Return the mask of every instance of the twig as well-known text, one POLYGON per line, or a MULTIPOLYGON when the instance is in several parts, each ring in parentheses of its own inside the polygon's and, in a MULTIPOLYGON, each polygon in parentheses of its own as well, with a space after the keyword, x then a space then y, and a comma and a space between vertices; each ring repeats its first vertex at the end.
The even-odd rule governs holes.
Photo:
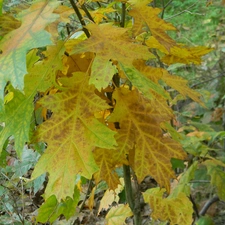
POLYGON ((164 0, 162 0, 162 6, 163 6, 162 10, 161 19, 165 18, 164 17, 164 13, 166 8, 171 4, 173 0, 170 0, 165 6, 164 4, 164 0))
POLYGON ((127 165, 123 165, 124 180, 125 188, 126 198, 129 205, 132 211, 134 210, 134 207, 135 203, 134 205, 133 193, 131 184, 131 180, 130 167, 127 165))
POLYGON ((87 16, 91 21, 95 23, 95 22, 91 15, 87 9, 84 3, 83 5, 82 3, 81 7, 87 16))
POLYGON ((83 28, 84 33, 85 33, 88 38, 90 37, 90 33, 88 31, 85 27, 86 25, 82 16, 76 4, 73 0, 69 0, 71 4, 71 5, 73 8, 81 24, 83 28))
POLYGON ((126 3, 122 3, 122 9, 121 22, 121 27, 124 27, 125 26, 125 22, 126 8, 126 3))
POLYGON ((87 190, 83 201, 80 207, 79 212, 81 212, 84 206, 90 192, 92 188, 92 183, 93 179, 92 177, 89 181, 87 190))
POLYGON ((225 75, 225 74, 221 74, 217 76, 209 79, 195 84, 190 87, 192 88, 201 84, 203 84, 218 78, 220 77, 224 77, 225 75))
POLYGON ((204 216, 211 205, 216 202, 220 200, 218 196, 214 196, 214 197, 210 199, 206 202, 202 208, 199 213, 200 216, 204 216))
POLYGON ((191 194, 190 197, 189 197, 193 205, 193 208, 196 214, 196 217, 199 218, 199 215, 198 208, 191 194))
POLYGON ((193 4, 186 9, 170 17, 164 19, 164 20, 168 20, 180 15, 186 12, 191 13, 188 11, 187 10, 195 6, 197 4, 195 3, 193 4))

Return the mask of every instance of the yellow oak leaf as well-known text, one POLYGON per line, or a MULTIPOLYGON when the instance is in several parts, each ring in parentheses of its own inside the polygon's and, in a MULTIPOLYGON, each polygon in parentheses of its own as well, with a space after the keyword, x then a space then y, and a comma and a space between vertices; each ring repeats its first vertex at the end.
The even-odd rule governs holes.
POLYGON ((110 13, 115 11, 116 10, 111 7, 107 7, 105 8, 100 8, 94 11, 92 11, 90 12, 96 24, 100 24, 98 23, 102 22, 103 19, 107 20, 107 16, 106 18, 105 14, 110 13))
POLYGON ((129 12, 129 13, 134 19, 133 32, 134 36, 136 36, 141 33, 142 33, 146 30, 146 26, 150 31, 152 36, 159 41, 159 43, 163 45, 167 50, 168 51, 170 51, 170 48, 176 45, 176 42, 171 38, 167 35, 166 31, 169 30, 176 30, 176 29, 173 25, 169 23, 164 21, 163 19, 159 18, 158 14, 161 12, 161 9, 148 6, 146 5, 149 4, 149 1, 137 1, 132 7, 132 8, 129 12))
POLYGON ((109 120, 111 122, 119 122, 120 129, 118 130, 119 140, 117 137, 119 148, 125 141, 127 149, 122 151, 129 151, 129 161, 136 174, 139 181, 143 180, 145 176, 150 175, 158 182, 160 186, 164 186, 169 193, 170 187, 170 179, 175 177, 170 160, 173 158, 185 159, 186 154, 182 149, 181 145, 177 142, 168 137, 164 136, 160 126, 161 123, 168 121, 172 118, 167 113, 160 114, 161 108, 157 107, 157 103, 152 99, 151 101, 146 99, 136 90, 131 91, 125 88, 121 88, 114 91, 113 97, 116 101, 116 106, 109 120))
POLYGON ((119 183, 119 178, 116 172, 115 171, 116 166, 120 163, 121 163, 121 158, 116 157, 119 155, 118 149, 101 149, 97 148, 94 152, 94 157, 97 164, 99 168, 99 171, 95 174, 95 178, 98 184, 101 180, 105 180, 107 183, 109 187, 109 189, 115 190, 120 182, 119 183))
POLYGON ((187 196, 183 193, 179 193, 176 197, 171 197, 163 198, 164 193, 166 189, 155 188, 151 188, 153 189, 148 189, 143 195, 145 202, 149 203, 150 207, 151 207, 152 211, 151 215, 153 219, 158 219, 164 221, 169 221, 171 225, 178 225, 176 224, 188 225, 192 224, 193 219, 192 218, 193 211, 193 207, 191 202, 187 196))
POLYGON ((154 58, 153 54, 149 52, 148 47, 134 42, 127 34, 128 29, 113 26, 109 23, 99 25, 93 24, 88 24, 87 27, 91 34, 90 38, 75 45, 70 47, 68 45, 68 50, 71 54, 88 52, 92 52, 96 54, 95 58, 92 65, 93 69, 91 72, 91 78, 90 82, 95 85, 99 90, 106 87, 109 81, 115 73, 115 69, 113 64, 108 61, 117 61, 124 65, 130 66, 135 59, 145 59, 154 58))
POLYGON ((194 101, 200 103, 201 105, 202 101, 200 99, 201 94, 194 90, 193 90, 187 86, 188 81, 178 76, 172 75, 166 70, 161 68, 157 68, 149 66, 147 66, 145 62, 141 60, 138 60, 134 62, 134 66, 143 74, 147 77, 149 78, 156 83, 160 82, 159 81, 159 80, 163 80, 167 85, 173 88, 179 92, 182 96, 187 97, 187 96, 194 100, 194 101))
POLYGON ((95 112, 104 110, 109 108, 108 104, 96 95, 94 86, 88 86, 88 76, 83 72, 76 72, 73 77, 67 78, 61 78, 60 82, 67 88, 61 92, 52 95, 46 96, 40 101, 43 107, 47 107, 53 110, 53 114, 50 119, 45 122, 37 129, 36 136, 37 141, 43 141, 47 142, 48 147, 47 149, 38 162, 32 175, 34 178, 46 172, 49 172, 49 181, 46 189, 45 196, 47 198, 52 195, 56 195, 57 199, 64 199, 68 196, 72 196, 74 188, 76 175, 79 174, 89 179, 98 169, 92 153, 95 147, 114 149, 116 145, 114 135, 116 132, 112 131, 105 125, 98 121, 94 116, 95 112))
POLYGON ((91 32, 91 37, 75 46, 71 52, 71 54, 76 53, 93 52, 105 59, 110 60, 115 60, 121 62, 121 63, 130 65, 135 59, 148 59, 154 57, 149 51, 147 47, 139 44, 133 43, 129 37, 127 33, 128 29, 116 27, 109 23, 99 25, 93 24, 89 24, 85 27, 91 32))
POLYGON ((180 63, 189 64, 193 63, 198 65, 202 62, 201 58, 204 54, 205 55, 213 50, 212 48, 205 47, 201 46, 195 47, 177 46, 173 46, 170 50, 169 54, 165 55, 162 59, 163 62, 169 65, 173 64, 174 63, 180 63))
POLYGON ((110 210, 107 214, 106 217, 106 225, 123 225, 125 221, 126 218, 132 216, 133 214, 131 210, 128 205, 129 204, 123 205, 125 204, 120 204, 120 205, 113 207, 110 210))

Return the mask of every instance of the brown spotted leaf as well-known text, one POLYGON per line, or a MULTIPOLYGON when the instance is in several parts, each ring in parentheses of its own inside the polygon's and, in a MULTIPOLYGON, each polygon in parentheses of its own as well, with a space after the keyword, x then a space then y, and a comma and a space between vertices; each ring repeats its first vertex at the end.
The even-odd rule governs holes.
POLYGON ((91 52, 96 53, 96 57, 93 62, 93 70, 91 73, 92 78, 90 79, 90 83, 94 84, 99 90, 107 86, 114 73, 116 72, 114 66, 111 62, 111 60, 117 61, 125 65, 131 65, 135 59, 147 59, 155 57, 149 52, 148 47, 133 42, 129 37, 127 33, 127 29, 115 27, 108 23, 105 24, 98 25, 94 24, 88 24, 87 27, 91 34, 90 38, 78 44, 73 47, 67 48, 70 54, 78 53, 91 52))
POLYGON ((40 103, 45 107, 52 109, 53 113, 52 117, 41 125, 40 126, 36 133, 37 140, 46 142, 48 146, 46 151, 37 164, 32 175, 34 178, 46 172, 49 172, 49 181, 46 190, 45 195, 46 199, 54 193, 58 199, 64 199, 68 196, 72 196, 74 188, 76 175, 79 174, 89 179, 96 172, 98 168, 94 160, 92 152, 95 147, 107 148, 111 149, 115 148, 116 142, 114 138, 115 132, 112 131, 94 117, 94 113, 108 108, 108 105, 100 98, 95 93, 95 88, 88 85, 88 77, 83 72, 76 72, 72 78, 65 78, 60 80, 63 85, 68 87, 65 91, 52 95, 46 96, 40 103))
POLYGON ((175 175, 170 162, 171 158, 175 158, 184 159, 186 155, 182 149, 180 144, 168 137, 164 136, 160 126, 161 123, 169 120, 171 116, 164 114, 160 114, 158 109, 156 107, 154 100, 151 101, 147 100, 140 94, 136 90, 130 91, 122 87, 114 92, 113 96, 116 101, 116 105, 113 113, 109 121, 119 121, 120 127, 119 133, 120 137, 118 142, 119 148, 124 142, 128 143, 126 151, 130 152, 129 156, 130 164, 134 170, 139 181, 143 180, 145 176, 150 175, 158 182, 160 186, 164 186, 169 192, 170 188, 170 179, 175 177, 175 175))
POLYGON ((146 31, 146 28, 149 29, 153 37, 168 50, 169 52, 171 47, 176 45, 176 42, 171 38, 167 35, 166 31, 169 30, 176 30, 176 29, 173 25, 169 23, 164 21, 163 19, 159 18, 158 14, 161 12, 161 9, 148 6, 149 2, 150 1, 136 1, 129 13, 134 19, 133 32, 134 36, 138 36, 137 35, 146 31))

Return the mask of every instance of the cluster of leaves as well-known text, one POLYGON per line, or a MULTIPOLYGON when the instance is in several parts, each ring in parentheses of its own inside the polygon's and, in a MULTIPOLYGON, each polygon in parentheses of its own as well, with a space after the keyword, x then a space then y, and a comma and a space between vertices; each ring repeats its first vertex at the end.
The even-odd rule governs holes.
MULTIPOLYGON (((177 63, 190 64, 200 64, 202 56, 210 52, 211 48, 201 47, 188 47, 176 42, 166 32, 177 30, 174 26, 159 17, 161 10, 153 5, 151 1, 83 1, 70 1, 73 8, 67 2, 63 4, 55 0, 44 1, 40 0, 23 7, 14 13, 1 13, 0 72, 0 120, 1 124, 0 145, 2 155, 9 154, 7 147, 11 136, 15 142, 15 149, 18 157, 24 160, 24 153, 32 157, 34 162, 41 155, 31 175, 31 182, 48 172, 48 180, 44 195, 45 202, 41 207, 36 218, 38 222, 53 222, 62 214, 67 220, 74 215, 82 192, 82 185, 85 179, 93 179, 96 185, 105 180, 110 190, 115 190, 121 183, 120 177, 116 170, 123 165, 131 167, 139 183, 147 176, 154 178, 160 187, 149 189, 143 195, 145 202, 150 204, 152 210, 151 217, 157 220, 168 221, 172 224, 191 224, 193 211, 190 196, 190 182, 194 177, 194 173, 200 166, 206 168, 211 184, 216 187, 219 198, 225 201, 225 194, 221 184, 225 179, 223 170, 225 165, 220 158, 211 157, 208 147, 203 148, 202 141, 214 142, 216 138, 223 138, 225 133, 201 133, 196 125, 182 127, 183 135, 179 134, 170 124, 176 118, 171 106, 188 97, 203 105, 199 93, 189 88, 186 80, 169 72, 166 67, 177 63), (187 170, 182 175, 175 187, 171 188, 171 179, 175 179, 176 175, 171 163, 172 159, 187 160, 187 153, 199 159, 187 165, 187 170), (42 141, 48 147, 42 152, 38 146, 42 141), (23 150, 26 143, 30 150, 23 150), (76 25, 72 29, 67 23, 76 25), (190 135, 190 129, 194 129, 190 135)), ((121 224, 135 211, 130 204, 111 208, 106 218, 108 224, 121 224)), ((20 180, 34 164, 30 163, 19 176, 20 180)), ((36 186, 40 187, 41 182, 36 180, 36 186)))

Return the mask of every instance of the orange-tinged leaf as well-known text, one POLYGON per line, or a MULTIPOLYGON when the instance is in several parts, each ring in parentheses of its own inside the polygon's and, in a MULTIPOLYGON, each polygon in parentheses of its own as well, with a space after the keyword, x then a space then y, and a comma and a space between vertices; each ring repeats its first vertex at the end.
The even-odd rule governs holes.
POLYGON ((93 116, 95 112, 107 109, 109 106, 100 98, 95 93, 95 88, 88 85, 88 76, 81 72, 76 72, 72 78, 63 78, 59 81, 68 88, 60 93, 47 96, 41 100, 41 104, 45 107, 52 109, 53 113, 52 117, 41 125, 37 131, 36 136, 39 141, 45 141, 48 145, 47 149, 36 166, 32 176, 36 177, 45 172, 49 172, 49 182, 46 189, 46 198, 55 193, 57 199, 63 199, 67 196, 72 196, 74 187, 74 183, 76 175, 79 174, 89 179, 96 172, 98 168, 94 160, 92 152, 95 147, 107 148, 111 149, 115 148, 116 142, 114 138, 115 132, 112 131, 96 119, 93 116))
POLYGON ((132 216, 133 214, 127 203, 126 205, 120 204, 120 205, 113 207, 110 210, 107 214, 106 217, 107 225, 123 225, 125 222, 126 218, 132 216))
MULTIPOLYGON (((100 80, 98 80, 98 89, 104 88, 109 79, 113 74, 115 70, 109 61, 114 60, 119 62, 125 65, 131 65, 134 59, 147 59, 155 57, 149 52, 148 47, 132 42, 127 33, 127 29, 123 28, 114 27, 109 23, 99 25, 93 24, 88 24, 87 29, 91 32, 91 36, 89 39, 82 42, 74 46, 72 50, 68 49, 71 54, 78 53, 91 52, 96 53, 96 57, 94 60, 93 65, 94 69, 90 74, 95 78, 91 78, 91 84, 96 77, 100 77, 100 80), (99 62, 105 62, 101 67, 99 62)), ((93 83, 96 85, 96 82, 93 83)))
POLYGON ((110 60, 116 60, 124 64, 130 65, 135 59, 148 59, 154 57, 149 51, 147 47, 142 45, 133 43, 129 37, 127 33, 127 29, 113 26, 109 23, 99 25, 93 24, 87 24, 87 28, 91 33, 91 37, 87 40, 86 40, 75 46, 72 52, 73 53, 94 52, 98 55, 106 59, 110 60))
POLYGON ((92 11, 90 12, 92 17, 94 20, 96 24, 98 24, 104 19, 108 20, 107 19, 107 16, 106 18, 105 14, 110 13, 115 11, 116 10, 111 7, 106 7, 108 8, 100 8, 94 11, 92 11))
POLYGON ((0 32, 0 36, 3 36, 12 31, 15 29, 19 28, 21 25, 21 21, 16 20, 12 15, 6 14, 2 14, 4 15, 0 16, 0 28, 1 26, 0 32))
POLYGON ((164 57, 162 59, 163 62, 169 65, 176 63, 180 63, 189 64, 193 63, 198 65, 202 63, 201 57, 212 51, 213 49, 211 48, 199 46, 197 47, 189 47, 175 46, 170 49, 170 53, 164 57))
POLYGON ((159 50, 164 53, 168 54, 168 52, 166 48, 161 44, 160 43, 154 36, 150 36, 145 42, 148 47, 151 48, 159 50))
POLYGON ((166 187, 168 193, 170 189, 170 179, 175 177, 175 175, 171 165, 170 158, 178 158, 183 159, 187 156, 182 149, 180 144, 168 137, 163 136, 163 133, 160 127, 160 123, 168 121, 172 118, 167 114, 160 114, 159 112, 160 108, 156 108, 154 100, 151 101, 147 100, 135 90, 131 91, 121 88, 114 92, 113 96, 116 101, 116 106, 109 121, 115 122, 119 122, 120 128, 119 133, 120 137, 120 141, 118 141, 119 147, 122 141, 128 143, 127 147, 131 149, 125 150, 130 152, 129 156, 130 164, 134 170, 139 181, 143 180, 145 176, 150 175, 162 186, 166 187))
POLYGON ((115 190, 120 182, 119 183, 119 178, 116 172, 115 171, 116 165, 121 162, 121 158, 118 158, 117 155, 120 155, 116 152, 120 150, 111 149, 113 150, 105 149, 101 149, 97 148, 94 152, 94 157, 97 164, 99 168, 99 170, 95 176, 96 181, 98 182, 102 180, 105 180, 107 183, 109 187, 109 189, 111 189, 115 190))
POLYGON ((164 21, 164 20, 159 18, 158 15, 161 11, 162 10, 158 8, 148 7, 147 4, 149 4, 149 1, 137 1, 132 7, 132 8, 129 12, 129 13, 134 19, 133 32, 134 36, 136 36, 141 33, 145 31, 146 27, 149 29, 153 37, 159 41, 159 43, 163 45, 167 50, 168 51, 170 51, 170 48, 176 45, 176 42, 171 38, 167 35, 166 31, 169 30, 176 30, 176 29, 173 25, 169 23, 164 21))
POLYGON ((26 73, 26 57, 27 51, 33 48, 45 46, 51 44, 50 34, 44 30, 47 25, 52 22, 58 17, 52 13, 54 9, 58 6, 59 2, 55 1, 40 1, 35 3, 28 9, 21 12, 18 16, 19 19, 21 19, 22 23, 20 27, 4 36, 0 43, 0 50, 3 52, 0 56, 0 98, 3 98, 3 94, 4 88, 7 82, 10 81, 14 87, 22 89, 24 85, 23 83, 24 77, 23 77, 26 73))
POLYGON ((165 189, 153 188, 152 189, 148 189, 143 195, 145 202, 149 203, 150 206, 153 211, 151 215, 153 219, 158 219, 164 221, 170 221, 170 225, 178 225, 176 224, 188 225, 192 224, 192 220, 193 208, 192 204, 188 197, 183 193, 179 193, 176 197, 171 197, 163 198, 163 195, 165 191, 165 189))

